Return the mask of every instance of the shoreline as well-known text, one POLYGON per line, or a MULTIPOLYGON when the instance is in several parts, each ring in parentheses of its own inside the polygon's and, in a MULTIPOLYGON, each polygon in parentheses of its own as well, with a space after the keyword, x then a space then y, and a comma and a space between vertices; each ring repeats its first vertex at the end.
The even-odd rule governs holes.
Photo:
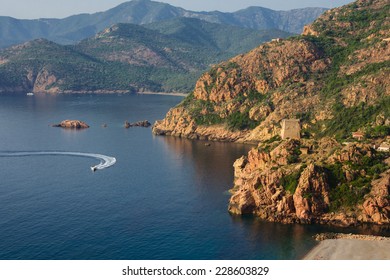
POLYGON ((135 94, 140 95, 157 95, 172 96, 176 96, 185 97, 189 94, 183 93, 178 93, 170 92, 172 93, 166 92, 138 92, 135 94))
POLYGON ((305 255, 301 260, 390 260, 390 238, 388 237, 368 235, 346 234, 336 233, 326 233, 322 234, 317 234, 314 238, 320 242, 305 255))
MULTIPOLYGON (((53 95, 51 96, 60 95, 116 95, 114 94, 121 95, 133 94, 138 95, 151 95, 172 96, 185 97, 189 95, 186 93, 164 92, 139 92, 117 91, 65 91, 63 92, 58 92, 54 93, 48 92, 34 92, 34 95, 53 95)), ((27 91, 11 91, 9 92, 0 92, 0 95, 6 95, 10 94, 25 95, 27 91)))

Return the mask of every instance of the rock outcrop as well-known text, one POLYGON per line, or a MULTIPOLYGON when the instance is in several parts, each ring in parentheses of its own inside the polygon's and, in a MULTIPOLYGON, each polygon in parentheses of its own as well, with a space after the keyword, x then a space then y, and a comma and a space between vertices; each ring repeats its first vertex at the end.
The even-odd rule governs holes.
POLYGON ((180 107, 177 107, 170 110, 164 120, 157 121, 154 125, 152 130, 154 134, 159 135, 167 135, 186 138, 190 139, 205 140, 215 141, 238 142, 245 138, 249 133, 248 131, 232 131, 228 130, 222 125, 212 125, 206 126, 198 125, 194 119, 188 114, 184 108, 180 107))
POLYGON ((85 122, 77 120, 65 120, 58 124, 53 124, 52 127, 58 127, 72 129, 82 129, 89 128, 89 124, 88 126, 85 122))
POLYGON ((56 93, 60 92, 58 85, 62 83, 62 81, 58 81, 57 77, 46 69, 42 69, 34 78, 29 75, 30 82, 33 86, 33 92, 50 93, 56 93))
POLYGON ((323 169, 313 164, 311 164, 301 173, 297 188, 293 196, 294 204, 296 211, 296 215, 298 219, 305 220, 309 220, 312 216, 316 217, 328 211, 330 204, 330 198, 328 181, 326 177, 326 174, 323 169))
POLYGON ((364 221, 377 223, 379 224, 390 223, 390 171, 385 172, 387 173, 382 174, 382 177, 372 182, 372 188, 370 194, 366 198, 363 204, 363 216, 362 218, 364 221))
POLYGON ((319 74, 324 72, 329 66, 329 61, 314 43, 302 39, 290 41, 274 42, 263 45, 244 55, 238 56, 230 61, 215 67, 212 71, 203 75, 196 84, 193 94, 187 98, 187 104, 182 104, 171 110, 163 121, 155 122, 155 134, 177 135, 190 138, 203 138, 242 142, 257 142, 269 139, 280 132, 280 128, 274 125, 289 116, 293 117, 297 110, 310 111, 318 105, 319 100, 316 94, 319 90, 314 83, 308 81, 307 77, 314 73, 319 74), (302 89, 293 89, 281 90, 281 86, 292 83, 302 83, 302 89), (214 126, 212 124, 220 124, 216 130, 205 128, 214 126), (237 118, 238 125, 234 128, 236 121, 232 118, 237 118), (304 96, 300 94, 302 90, 306 92, 304 96), (291 105, 300 104, 298 108, 291 105), (217 123, 213 123, 215 119, 219 119, 217 123), (243 133, 235 133, 238 129, 243 133), (224 137, 231 135, 231 139, 224 137), (229 126, 229 122, 234 124, 229 126), (226 131, 222 132, 220 128, 226 131))
POLYGON ((134 123, 130 123, 127 121, 125 121, 125 125, 124 126, 125 128, 136 127, 150 127, 151 125, 151 123, 149 121, 145 120, 143 121, 139 121, 134 123))
POLYGON ((242 157, 234 163, 235 179, 229 206, 229 212, 238 215, 252 214, 266 220, 288 223, 315 223, 330 224, 340 226, 349 226, 363 223, 390 224, 390 202, 389 198, 390 178, 389 166, 383 160, 383 155, 374 151, 364 144, 351 144, 344 147, 328 138, 316 143, 311 140, 292 140, 277 142, 270 145, 260 145, 249 152, 247 156, 242 157), (300 146, 310 147, 310 154, 299 154, 298 150, 300 146), (372 174, 377 168, 386 170, 377 180, 372 174), (370 166, 366 162, 378 162, 376 167, 370 166))

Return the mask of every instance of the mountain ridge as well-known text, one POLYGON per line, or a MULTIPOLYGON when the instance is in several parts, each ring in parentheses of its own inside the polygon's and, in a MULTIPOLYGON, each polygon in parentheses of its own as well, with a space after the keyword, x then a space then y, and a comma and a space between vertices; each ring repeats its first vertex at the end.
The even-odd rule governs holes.
POLYGON ((196 12, 190 11, 164 3, 148 1, 134 1, 126 2, 106 11, 90 14, 82 14, 70 16, 62 19, 45 18, 34 20, 21 20, 9 17, 0 16, 0 48, 2 48, 34 39, 43 38, 62 44, 73 44, 92 36, 110 26, 119 23, 148 24, 154 22, 171 19, 177 17, 185 17, 196 18, 214 23, 226 24, 241 27, 257 29, 279 29, 291 33, 300 33, 304 25, 311 22, 327 9, 321 8, 315 8, 297 9, 289 11, 275 11, 261 7, 261 13, 249 16, 248 9, 241 10, 234 13, 212 12, 196 12), (264 14, 268 15, 268 21, 264 21, 264 14))
POLYGON ((56 93, 63 92, 93 92, 97 93, 106 92, 162 91, 188 92, 202 72, 208 69, 212 65, 240 53, 274 37, 285 37, 290 34, 280 31, 260 31, 244 29, 237 27, 209 23, 196 19, 183 18, 168 20, 150 27, 133 24, 117 24, 106 29, 90 38, 82 40, 78 45, 63 46, 44 39, 39 39, 5 49, 0 50, 0 91, 27 91, 56 93), (192 35, 197 35, 203 37, 203 41, 193 40, 192 35), (182 22, 178 30, 177 22, 182 22), (41 79, 34 79, 37 75, 41 79))

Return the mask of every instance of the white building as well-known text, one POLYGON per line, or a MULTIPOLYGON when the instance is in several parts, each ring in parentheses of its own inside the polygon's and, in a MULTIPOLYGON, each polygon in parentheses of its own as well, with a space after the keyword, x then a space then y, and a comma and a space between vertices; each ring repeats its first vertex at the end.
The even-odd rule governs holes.
POLYGON ((377 151, 384 152, 388 152, 390 151, 390 147, 389 143, 385 142, 384 142, 378 147, 377 151))

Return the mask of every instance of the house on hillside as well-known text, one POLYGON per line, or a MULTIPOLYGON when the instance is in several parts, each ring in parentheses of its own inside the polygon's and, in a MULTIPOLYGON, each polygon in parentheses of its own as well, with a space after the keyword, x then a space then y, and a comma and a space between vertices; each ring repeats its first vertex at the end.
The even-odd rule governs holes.
POLYGON ((390 150, 390 146, 388 142, 383 142, 377 149, 377 151, 382 152, 389 152, 390 150))
POLYGON ((365 135, 364 133, 360 132, 353 132, 352 134, 352 138, 359 140, 359 141, 364 139, 365 135))

